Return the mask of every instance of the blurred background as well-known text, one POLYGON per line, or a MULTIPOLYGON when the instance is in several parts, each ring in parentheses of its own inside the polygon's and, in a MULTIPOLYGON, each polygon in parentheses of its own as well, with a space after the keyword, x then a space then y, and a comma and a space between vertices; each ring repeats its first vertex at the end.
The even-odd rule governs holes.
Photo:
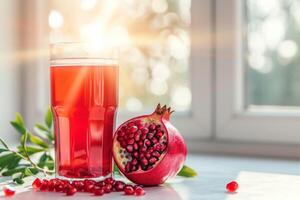
POLYGON ((29 126, 42 119, 43 114, 49 104, 49 44, 55 42, 78 41, 94 42, 100 45, 108 41, 120 47, 120 106, 119 119, 151 111, 158 102, 170 105, 177 111, 174 116, 174 122, 187 140, 190 148, 195 151, 209 151, 266 155, 295 156, 293 147, 297 147, 300 141, 297 131, 300 126, 299 114, 300 98, 300 61, 299 57, 300 29, 300 2, 296 0, 243 0, 235 4, 231 1, 223 7, 224 2, 216 0, 123 0, 81 0, 65 1, 12 0, 0 2, 0 114, 0 136, 13 143, 17 136, 9 125, 9 121, 14 118, 15 112, 21 112, 29 126), (251 110, 251 117, 249 121, 242 117, 247 116, 251 110), (273 131, 273 119, 279 127, 273 131), (250 127, 255 134, 249 134, 250 127))

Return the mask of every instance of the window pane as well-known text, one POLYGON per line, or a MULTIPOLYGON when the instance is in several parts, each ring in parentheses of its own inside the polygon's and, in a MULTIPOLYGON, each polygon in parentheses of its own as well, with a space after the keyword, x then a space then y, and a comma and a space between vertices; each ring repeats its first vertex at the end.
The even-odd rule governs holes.
POLYGON ((59 0, 52 0, 49 16, 49 25, 51 29, 50 39, 52 42, 66 40, 86 40, 99 43, 107 41, 107 37, 109 42, 113 42, 121 45, 120 54, 120 106, 121 110, 134 111, 140 111, 146 109, 150 109, 159 102, 168 104, 180 111, 186 111, 190 109, 191 99, 189 72, 189 62, 190 40, 189 36, 190 14, 190 1, 184 0, 128 0, 124 1, 112 0, 96 1, 98 0, 82 0, 72 4, 59 0))
POLYGON ((292 106, 300 106, 300 56, 299 52, 300 36, 300 0, 247 0, 246 8, 247 20, 247 45, 246 43, 247 55, 246 61, 247 67, 247 86, 246 99, 247 105, 269 105, 292 106))

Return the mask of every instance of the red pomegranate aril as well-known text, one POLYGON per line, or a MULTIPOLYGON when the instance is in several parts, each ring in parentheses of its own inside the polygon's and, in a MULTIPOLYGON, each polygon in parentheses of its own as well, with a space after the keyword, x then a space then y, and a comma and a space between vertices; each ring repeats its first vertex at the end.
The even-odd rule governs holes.
POLYGON ((157 159, 158 158, 152 157, 149 159, 149 163, 152 164, 156 163, 157 159))
POLYGON ((13 196, 15 194, 15 190, 11 187, 6 185, 3 187, 3 193, 6 195, 4 196, 10 197, 8 196, 13 196))
POLYGON ((95 184, 91 183, 85 183, 84 186, 84 191, 87 192, 93 192, 93 187, 94 189, 95 184))
POLYGON ((110 178, 106 178, 104 181, 105 184, 109 184, 113 185, 115 181, 114 180, 113 178, 109 177, 110 178))
POLYGON ((143 141, 139 141, 138 145, 141 147, 144 146, 144 142, 143 141))
POLYGON ((159 158, 161 154, 157 151, 153 151, 155 152, 152 152, 152 156, 157 157, 155 158, 159 158))
POLYGON ((120 144, 122 148, 126 148, 126 144, 127 146, 126 141, 122 141, 120 144))
POLYGON ((163 135, 163 132, 162 131, 158 131, 155 135, 155 138, 156 136, 159 140, 163 135))
POLYGON ((149 129, 145 127, 141 129, 141 130, 144 135, 148 133, 149 131, 149 129))
POLYGON ((148 160, 151 156, 151 154, 150 153, 146 153, 145 156, 148 160))
POLYGON ((151 143, 149 139, 145 139, 144 144, 149 147, 150 145, 151 147, 151 143))
POLYGON ((133 159, 131 162, 132 165, 136 165, 138 163, 137 159, 133 159))
POLYGON ((39 190, 42 184, 42 181, 38 178, 37 178, 33 181, 32 186, 33 188, 37 190, 39 190))
POLYGON ((133 145, 127 145, 126 148, 127 151, 131 153, 132 151, 133 153, 133 145))
POLYGON ((237 182, 236 181, 232 181, 226 185, 226 188, 228 192, 235 192, 238 188, 239 187, 237 182))
POLYGON ((135 125, 135 123, 133 122, 130 123, 126 126, 131 127, 135 125))
POLYGON ((43 180, 42 181, 42 185, 41 183, 40 189, 41 191, 45 191, 48 190, 48 185, 49 181, 45 179, 43 180))
POLYGON ((128 131, 131 133, 134 133, 138 131, 138 127, 134 125, 135 126, 130 127, 128 131))
POLYGON ((150 141, 154 136, 154 134, 152 133, 148 133, 147 137, 150 141))
POLYGON ((147 136, 148 135, 143 133, 141 136, 141 140, 145 140, 147 136))
POLYGON ((145 158, 144 157, 141 161, 141 163, 145 166, 149 165, 148 164, 148 160, 145 158))
POLYGON ((74 195, 77 191, 77 189, 76 188, 71 186, 72 187, 68 187, 66 191, 66 195, 69 196, 70 196, 74 195))
POLYGON ((155 130, 156 127, 155 124, 150 124, 148 128, 150 129, 148 130, 155 130))
POLYGON ((55 186, 55 191, 58 192, 62 192, 64 190, 64 186, 61 184, 59 184, 55 186))
POLYGON ((110 193, 112 190, 112 185, 108 184, 104 186, 103 185, 103 189, 105 193, 110 193))
POLYGON ((134 193, 136 196, 140 196, 145 195, 145 192, 143 188, 139 186, 137 186, 136 188, 135 186, 134 193))
POLYGON ((151 140, 153 144, 157 144, 158 142, 159 141, 155 138, 154 138, 151 140))
POLYGON ((137 143, 140 139, 140 133, 138 131, 134 136, 134 139, 137 143))
POLYGON ((125 183, 121 181, 116 181, 114 185, 115 190, 118 191, 123 191, 125 186, 125 183))
POLYGON ((136 143, 133 144, 133 149, 136 150, 140 149, 139 148, 138 144, 136 143))
POLYGON ((100 181, 96 183, 95 186, 99 187, 103 187, 105 184, 105 182, 104 181, 100 181))
POLYGON ((117 134, 119 137, 123 137, 125 134, 125 132, 124 132, 120 130, 120 131, 117 132, 117 134))
POLYGON ((98 188, 94 190, 94 195, 97 196, 101 196, 105 193, 104 192, 103 188, 98 188))
POLYGON ((139 154, 136 150, 134 153, 133 151, 133 157, 138 158, 139 154))
POLYGON ((133 195, 134 193, 134 188, 130 185, 126 185, 124 189, 125 196, 126 195, 133 195))
POLYGON ((133 139, 129 139, 127 142, 127 144, 132 145, 134 144, 135 140, 133 139))

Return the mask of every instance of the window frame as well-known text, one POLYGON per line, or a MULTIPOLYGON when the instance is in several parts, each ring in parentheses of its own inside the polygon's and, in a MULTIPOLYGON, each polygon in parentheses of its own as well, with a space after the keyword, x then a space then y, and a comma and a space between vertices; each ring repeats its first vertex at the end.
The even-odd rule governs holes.
MULTIPOLYGON (((191 12, 191 41, 190 67, 191 87, 192 97, 191 110, 187 112, 175 112, 171 120, 175 124, 186 140, 192 141, 196 139, 207 138, 211 138, 212 112, 212 70, 211 66, 212 62, 212 38, 211 34, 212 20, 212 5, 210 0, 198 0, 196 1, 192 1, 191 12), (193 45, 200 42, 203 46, 193 45), (199 37, 204 36, 205 38, 199 41, 199 37)), ((42 58, 36 60, 36 67, 29 69, 24 76, 31 78, 26 81, 26 88, 31 88, 31 98, 24 104, 26 116, 31 122, 38 119, 42 119, 43 112, 47 106, 46 103, 49 98, 49 94, 42 88, 49 87, 49 64, 42 58), (40 79, 42 73, 48 79, 40 79)), ((44 20, 35 23, 41 24, 44 23, 47 18, 47 14, 45 14, 48 7, 47 3, 43 3, 35 2, 37 8, 33 9, 36 16, 42 15, 44 20)), ((118 112, 117 126, 138 113, 130 113, 118 112)), ((44 26, 37 35, 44 34, 50 29, 44 26)), ((41 45, 45 48, 45 43, 42 41, 38 41, 36 45, 41 45)), ((36 17, 36 19, 41 19, 41 17, 36 17)), ((30 18, 32 14, 28 13, 30 18)))
POLYGON ((246 108, 244 97, 245 93, 245 79, 246 69, 242 54, 244 53, 244 42, 246 42, 245 26, 245 0, 230 0, 226 1, 217 1, 216 8, 216 96, 217 94, 216 103, 216 130, 217 139, 224 140, 228 140, 240 142, 270 143, 277 144, 300 144, 300 112, 298 111, 285 109, 285 111, 277 107, 273 107, 256 106, 256 108, 246 108))

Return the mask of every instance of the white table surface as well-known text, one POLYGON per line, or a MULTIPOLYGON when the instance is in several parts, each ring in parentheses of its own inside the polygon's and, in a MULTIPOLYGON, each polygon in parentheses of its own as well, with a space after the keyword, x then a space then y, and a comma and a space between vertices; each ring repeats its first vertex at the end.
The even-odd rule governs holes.
MULTIPOLYGON (((295 161, 262 159, 216 156, 203 156, 189 156, 186 164, 198 170, 199 175, 195 178, 177 178, 169 182, 163 186, 158 187, 146 188, 146 195, 141 197, 129 196, 122 195, 121 193, 113 193, 98 197, 93 196, 85 193, 78 193, 71 197, 66 196, 62 193, 36 192, 30 190, 28 191, 19 193, 8 199, 25 200, 40 200, 38 199, 48 200, 52 199, 59 200, 67 199, 86 200, 92 199, 115 200, 123 199, 160 200, 248 200, 289 200, 300 199, 300 161, 295 161), (239 183, 240 187, 236 193, 232 194, 226 194, 225 185, 232 180, 236 180, 239 183)), ((0 197, 4 199, 6 197, 0 197)))

